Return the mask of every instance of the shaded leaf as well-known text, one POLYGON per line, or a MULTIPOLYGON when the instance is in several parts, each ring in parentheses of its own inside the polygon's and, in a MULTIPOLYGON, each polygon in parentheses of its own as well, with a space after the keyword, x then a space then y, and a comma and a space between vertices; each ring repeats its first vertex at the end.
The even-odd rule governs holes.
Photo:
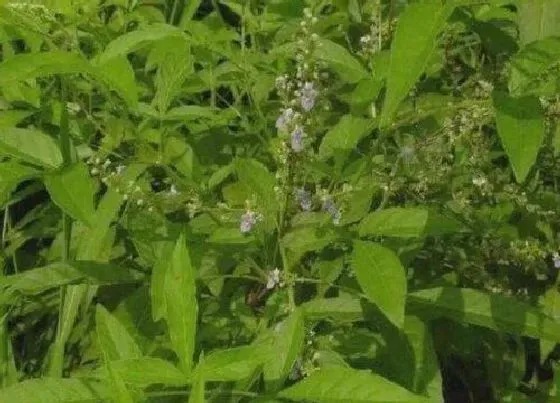
POLYGON ((552 319, 538 308, 522 302, 514 298, 496 294, 488 294, 481 291, 465 288, 439 287, 415 292, 408 295, 408 301, 410 308, 429 317, 445 317, 463 323, 467 323, 485 327, 500 331, 560 342, 560 323, 552 319))

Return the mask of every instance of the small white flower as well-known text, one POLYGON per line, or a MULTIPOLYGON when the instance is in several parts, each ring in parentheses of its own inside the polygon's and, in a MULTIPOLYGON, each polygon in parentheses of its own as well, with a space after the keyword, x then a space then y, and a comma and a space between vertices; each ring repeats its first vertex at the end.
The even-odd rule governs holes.
POLYGON ((179 194, 179 192, 177 190, 175 185, 173 184, 172 184, 169 191, 169 194, 175 196, 179 194))
POLYGON ((275 269, 269 272, 266 287, 268 290, 273 289, 275 286, 280 284, 280 272, 278 268, 275 268, 275 269))
POLYGON ((480 176, 472 179, 472 183, 476 186, 480 187, 485 185, 487 182, 486 178, 482 176, 480 176))

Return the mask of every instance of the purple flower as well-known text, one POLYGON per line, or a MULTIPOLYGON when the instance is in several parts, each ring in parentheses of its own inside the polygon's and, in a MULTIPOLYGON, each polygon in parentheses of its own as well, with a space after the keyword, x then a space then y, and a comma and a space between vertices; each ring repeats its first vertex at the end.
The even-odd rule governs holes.
POLYGON ((254 212, 248 211, 246 213, 241 216, 240 227, 240 231, 244 234, 250 232, 253 227, 257 222, 256 214, 254 212))
POLYGON ((291 136, 291 147, 294 152, 298 153, 302 151, 303 149, 303 139, 305 135, 302 128, 300 127, 296 127, 291 136))
POLYGON ((283 111, 283 113, 277 118, 276 123, 276 128, 281 131, 286 131, 294 115, 294 112, 292 108, 288 108, 283 111))
POLYGON ((306 82, 303 87, 301 91, 301 100, 300 98, 302 108, 308 113, 314 106, 318 91, 314 89, 314 84, 311 82, 306 82))
POLYGON ((331 215, 334 224, 338 224, 340 223, 341 215, 340 211, 336 206, 333 201, 330 197, 324 201, 323 206, 323 210, 327 212, 331 215))
POLYGON ((304 211, 310 211, 312 208, 312 202, 311 195, 309 192, 302 188, 296 190, 296 199, 304 211))

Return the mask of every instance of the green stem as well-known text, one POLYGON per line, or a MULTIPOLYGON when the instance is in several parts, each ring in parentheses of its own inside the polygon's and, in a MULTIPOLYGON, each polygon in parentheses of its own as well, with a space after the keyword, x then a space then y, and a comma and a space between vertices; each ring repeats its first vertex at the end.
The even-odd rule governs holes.
MULTIPOLYGON (((66 107, 66 103, 68 98, 67 93, 67 87, 65 82, 61 78, 61 115, 60 122, 59 141, 61 152, 63 159, 63 168, 68 166, 72 163, 71 152, 71 142, 69 134, 69 120, 68 111, 66 107)), ((60 343, 64 344, 62 330, 63 314, 67 287, 60 287, 60 299, 58 315, 58 322, 56 339, 54 343, 54 351, 49 372, 49 376, 62 376, 62 364, 64 351, 64 346, 60 343)), ((62 262, 68 262, 70 255, 70 249, 72 226, 72 219, 64 212, 62 212, 63 241, 62 262)))

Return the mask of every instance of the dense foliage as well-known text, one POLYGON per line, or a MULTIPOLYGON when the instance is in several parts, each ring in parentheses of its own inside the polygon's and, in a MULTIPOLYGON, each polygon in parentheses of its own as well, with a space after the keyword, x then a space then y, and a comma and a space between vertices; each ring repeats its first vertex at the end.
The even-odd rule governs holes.
POLYGON ((560 395, 560 373, 555 371, 560 352, 560 297, 558 287, 560 256, 560 0, 80 0, 0 1, 0 208, 2 212, 0 299, 0 402, 341 402, 556 402, 560 395))

